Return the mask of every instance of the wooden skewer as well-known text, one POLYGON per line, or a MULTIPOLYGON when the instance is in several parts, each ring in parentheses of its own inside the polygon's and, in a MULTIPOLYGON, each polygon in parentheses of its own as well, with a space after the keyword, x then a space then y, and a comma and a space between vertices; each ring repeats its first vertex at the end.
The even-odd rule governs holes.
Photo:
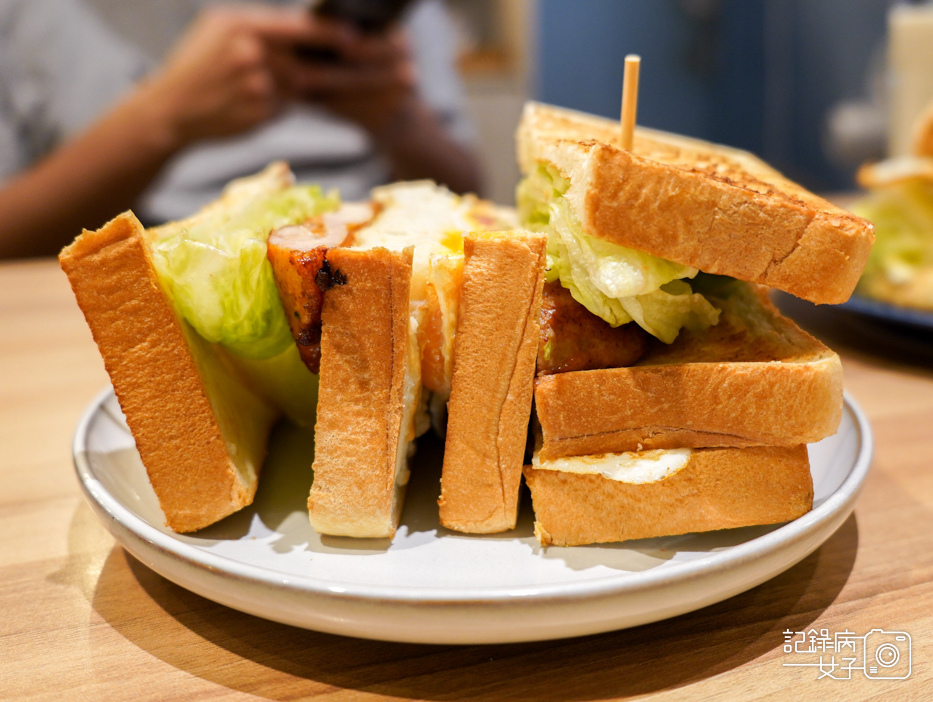
POLYGON ((625 64, 621 112, 621 132, 622 148, 626 150, 632 149, 637 106, 640 62, 640 55, 628 54, 625 59, 625 64))

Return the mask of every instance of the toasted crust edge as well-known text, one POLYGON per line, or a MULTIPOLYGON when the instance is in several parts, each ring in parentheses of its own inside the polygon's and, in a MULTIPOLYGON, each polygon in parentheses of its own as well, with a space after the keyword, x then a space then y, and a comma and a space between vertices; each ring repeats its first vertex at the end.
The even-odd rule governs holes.
POLYGON ((496 533, 514 528, 517 518, 519 490, 531 405, 545 264, 546 237, 542 234, 506 232, 467 235, 464 240, 465 255, 463 281, 453 359, 453 373, 439 503, 440 522, 444 527, 468 533, 496 533))
POLYGON ((309 517, 314 530, 324 534, 370 538, 393 537, 398 523, 404 486, 396 483, 396 469, 400 450, 405 450, 412 437, 404 436, 404 389, 410 340, 410 291, 412 267, 412 248, 397 252, 381 248, 362 250, 335 248, 327 253, 332 269, 340 271, 347 281, 326 291, 322 313, 321 368, 315 438, 314 478, 308 500, 309 517))
POLYGON ((724 313, 743 321, 747 315, 755 320, 727 349, 752 359, 771 334, 782 338, 785 356, 775 359, 769 355, 757 360, 732 361, 708 357, 704 331, 686 336, 675 357, 648 358, 630 367, 564 373, 537 377, 535 387, 536 418, 541 431, 540 457, 545 460, 568 456, 656 449, 712 447, 789 446, 817 441, 836 432, 842 418, 843 375, 840 357, 784 316, 768 301, 764 289, 744 286, 737 289, 731 301, 721 302, 724 313))
POLYGON ((798 518, 812 509, 813 489, 806 446, 788 448, 760 447, 737 449, 700 449, 692 451, 686 465, 663 480, 641 484, 624 483, 593 474, 578 474, 525 467, 524 474, 531 491, 535 515, 535 532, 541 544, 570 546, 666 536, 746 526, 780 523, 798 518))
POLYGON ((817 441, 835 432, 841 420, 842 370, 838 356, 832 354, 818 360, 800 363, 702 363, 677 366, 635 367, 559 374, 537 378, 535 392, 536 417, 542 428, 542 458, 654 449, 771 445, 786 446, 817 441))
POLYGON ((177 532, 191 532, 213 523, 250 503, 256 490, 257 474, 265 453, 265 439, 276 413, 235 378, 212 349, 179 319, 159 286, 142 226, 132 213, 123 213, 95 231, 86 231, 60 253, 59 259, 96 342, 169 527, 177 532), (218 378, 253 407, 246 430, 252 434, 239 457, 242 462, 239 468, 229 454, 222 426, 209 394, 210 374, 218 378))
POLYGON ((585 229, 591 235, 709 272, 775 287, 816 303, 842 303, 850 296, 865 265, 874 237, 871 223, 812 194, 747 152, 650 130, 638 130, 642 144, 659 143, 676 148, 699 150, 746 168, 744 184, 739 178, 718 176, 699 167, 690 169, 653 159, 650 147, 639 148, 638 137, 634 153, 593 139, 563 137, 552 125, 548 130, 547 119, 562 122, 583 133, 592 132, 597 139, 607 133, 609 121, 533 102, 526 107, 518 133, 520 155, 525 171, 535 159, 551 162, 572 182, 566 194, 585 229))

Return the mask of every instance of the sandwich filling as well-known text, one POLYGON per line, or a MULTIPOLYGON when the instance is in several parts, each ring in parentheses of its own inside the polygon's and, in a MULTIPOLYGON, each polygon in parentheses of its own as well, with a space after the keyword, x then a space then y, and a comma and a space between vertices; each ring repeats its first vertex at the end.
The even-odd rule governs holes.
MULTIPOLYGON (((409 332, 406 356, 406 371, 403 386, 403 399, 402 416, 399 442, 396 457, 395 482, 397 486, 407 485, 410 475, 409 462, 416 450, 415 439, 426 432, 430 425, 426 409, 425 398, 422 387, 420 351, 416 331, 422 323, 423 306, 414 301, 410 305, 409 332)), ((395 509, 401 509, 401 500, 396 500, 395 509)))
POLYGON ((555 280, 544 285, 540 317, 539 342, 536 367, 538 375, 608 368, 618 368, 631 366, 643 356, 649 348, 652 337, 636 324, 626 324, 614 327, 592 313, 573 299, 570 291, 555 280))
POLYGON ((444 404, 450 392, 453 348, 456 331, 463 263, 463 234, 467 232, 515 228, 514 212, 470 195, 461 197, 429 181, 417 181, 380 187, 373 190, 373 199, 379 209, 379 215, 371 223, 355 232, 352 244, 354 248, 383 247, 398 251, 409 246, 415 246, 412 265, 412 302, 423 304, 425 311, 416 333, 422 356, 421 381, 426 389, 435 395, 432 404, 444 404))
POLYGON ((548 282, 558 281, 569 290, 575 300, 614 327, 633 322, 665 343, 671 343, 682 328, 698 330, 717 324, 718 312, 703 296, 694 292, 686 281, 697 274, 697 269, 614 244, 592 236, 586 232, 565 194, 572 185, 551 164, 541 163, 519 184, 517 194, 520 222, 527 228, 548 233, 548 282))
POLYGON ((635 452, 566 457, 541 461, 536 451, 531 464, 537 469, 580 474, 591 474, 600 475, 608 479, 631 484, 643 484, 655 482, 668 478, 686 465, 691 457, 691 449, 687 448, 665 450, 651 450, 635 452))
POLYGON ((853 205, 852 212, 873 222, 875 226, 875 242, 857 289, 861 294, 899 304, 933 310, 933 160, 926 159, 920 162, 926 170, 915 164, 904 174, 879 173, 881 164, 876 164, 875 181, 889 180, 889 182, 878 182, 867 197, 853 205))
POLYGON ((266 241, 273 229, 295 224, 339 207, 337 195, 325 195, 318 187, 289 185, 270 170, 262 176, 231 183, 219 205, 210 206, 190 219, 148 231, 153 262, 161 284, 178 315, 203 339, 213 345, 259 394, 263 395, 294 421, 306 425, 313 423, 317 381, 302 363, 291 334, 267 256, 266 241))
POLYGON ((321 315, 325 291, 331 287, 346 282, 339 271, 333 271, 326 257, 330 248, 347 245, 352 241, 355 231, 369 223, 376 216, 376 206, 372 203, 343 203, 336 212, 327 212, 297 225, 286 226, 272 232, 267 243, 267 256, 272 266, 273 276, 294 338, 302 360, 311 372, 317 374, 320 366, 320 345, 322 329, 321 315))

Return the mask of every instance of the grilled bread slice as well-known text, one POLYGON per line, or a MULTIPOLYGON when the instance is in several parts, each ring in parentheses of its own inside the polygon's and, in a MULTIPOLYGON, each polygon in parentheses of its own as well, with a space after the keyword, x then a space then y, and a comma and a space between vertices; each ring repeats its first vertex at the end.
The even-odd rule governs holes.
MULTIPOLYGON (((294 179, 286 163, 274 163, 256 175, 230 182, 221 197, 187 219, 146 230, 131 212, 122 214, 97 231, 84 231, 59 257, 95 339, 169 527, 181 533, 203 528, 249 504, 254 497, 271 427, 283 411, 298 422, 311 423, 315 404, 316 378, 303 368, 296 351, 290 348, 269 358, 244 357, 206 340, 184 317, 171 274, 157 269, 159 246, 194 232, 222 240, 262 227, 250 217, 281 197, 289 198, 294 179)), ((216 301, 209 297, 205 307, 216 310, 216 301)), ((221 271, 215 280, 228 281, 221 271)), ((235 315, 225 320, 235 327, 235 315)))
POLYGON ((515 528, 520 484, 527 436, 539 334, 539 321, 545 265, 546 236, 527 232, 473 233, 465 237, 462 282, 453 357, 453 367, 439 507, 442 526, 469 533, 495 533, 515 528))
POLYGON ((715 280, 704 293, 721 311, 719 324, 701 331, 684 330, 672 345, 656 343, 634 366, 539 375, 535 387, 536 418, 541 430, 541 459, 642 450, 702 447, 791 446, 816 441, 834 433, 841 419, 843 385, 841 362, 836 354, 780 314, 770 302, 765 288, 736 281, 715 280))
POLYGON ((535 513, 535 534, 543 545, 569 546, 676 535, 737 527, 780 523, 800 517, 812 508, 813 489, 806 446, 788 447, 716 448, 647 451, 633 454, 609 455, 536 462, 538 466, 526 466, 524 473, 531 492, 535 513))
POLYGON ((849 297, 865 264, 873 241, 872 224, 806 191, 747 152, 676 135, 640 128, 636 129, 632 152, 621 149, 618 122, 542 104, 527 104, 516 137, 521 170, 527 174, 539 163, 551 164, 570 184, 565 196, 589 235, 704 271, 774 287, 817 303, 841 303, 849 297))
POLYGON ((319 396, 315 438, 314 477, 308 502, 311 525, 322 534, 388 539, 395 534, 408 477, 408 460, 414 449, 414 439, 427 428, 418 424, 421 412, 420 352, 415 333, 423 308, 411 302, 412 247, 403 250, 332 248, 327 254, 332 271, 343 282, 330 288, 323 298, 319 396))
POLYGON ((177 315, 159 283, 153 264, 146 231, 132 213, 124 213, 96 231, 85 231, 75 242, 62 251, 59 258, 94 337, 169 527, 178 532, 194 531, 215 522, 252 502, 270 429, 279 412, 261 398, 239 374, 222 348, 205 341, 177 315))

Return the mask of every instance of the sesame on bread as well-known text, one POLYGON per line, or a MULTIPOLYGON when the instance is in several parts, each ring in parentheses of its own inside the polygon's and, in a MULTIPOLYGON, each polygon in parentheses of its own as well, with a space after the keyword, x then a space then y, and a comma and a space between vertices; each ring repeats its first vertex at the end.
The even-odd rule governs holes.
POLYGON ((516 523, 520 482, 527 437, 539 333, 539 321, 545 266, 546 235, 527 232, 473 233, 464 237, 464 259, 458 318, 453 354, 453 369, 439 507, 442 526, 467 533, 493 533, 513 529, 516 523))
POLYGON ((774 287, 817 303, 840 303, 849 297, 865 264, 873 239, 872 224, 810 193, 747 152, 677 135, 637 128, 632 151, 622 150, 618 122, 542 104, 527 104, 517 134, 519 163, 526 174, 539 162, 551 163, 571 184, 564 194, 589 235, 708 272, 774 287))

